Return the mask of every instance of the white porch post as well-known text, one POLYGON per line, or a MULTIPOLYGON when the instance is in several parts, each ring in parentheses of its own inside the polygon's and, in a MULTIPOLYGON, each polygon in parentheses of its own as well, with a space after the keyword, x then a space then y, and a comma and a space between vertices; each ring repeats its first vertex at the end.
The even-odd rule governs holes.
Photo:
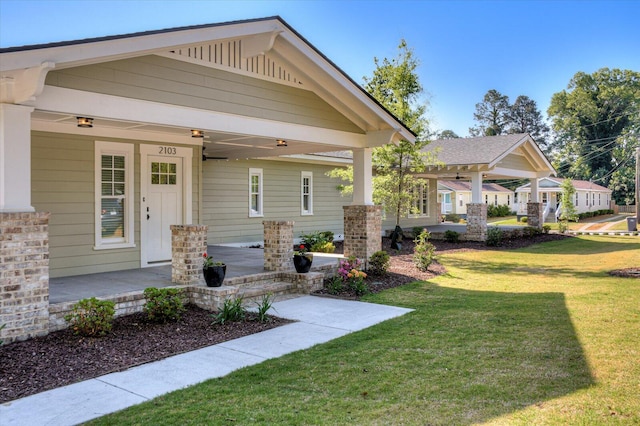
POLYGON ((31 129, 30 124, 33 107, 2 103, 0 107, 0 212, 35 212, 31 204, 31 129))
POLYGON ((483 181, 481 172, 475 172, 471 174, 471 182, 472 196, 471 203, 482 203, 482 185, 483 181))
POLYGON ((372 148, 360 148, 358 149, 353 149, 353 200, 352 205, 373 205, 372 171, 372 148))
POLYGON ((531 191, 530 198, 529 202, 536 202, 536 203, 540 201, 539 190, 539 182, 537 178, 534 178, 530 180, 531 185, 530 187, 531 191))

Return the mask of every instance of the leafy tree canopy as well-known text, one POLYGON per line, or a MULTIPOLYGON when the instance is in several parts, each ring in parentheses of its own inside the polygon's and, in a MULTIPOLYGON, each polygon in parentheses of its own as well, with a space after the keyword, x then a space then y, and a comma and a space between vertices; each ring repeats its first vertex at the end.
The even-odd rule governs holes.
POLYGON ((561 176, 594 181, 613 190, 613 197, 616 202, 628 204, 634 199, 635 183, 633 179, 635 164, 634 155, 640 133, 640 73, 628 70, 603 68, 591 74, 580 72, 576 73, 569 83, 567 89, 553 95, 548 113, 553 122, 555 137, 552 148, 554 149, 554 165, 561 176))

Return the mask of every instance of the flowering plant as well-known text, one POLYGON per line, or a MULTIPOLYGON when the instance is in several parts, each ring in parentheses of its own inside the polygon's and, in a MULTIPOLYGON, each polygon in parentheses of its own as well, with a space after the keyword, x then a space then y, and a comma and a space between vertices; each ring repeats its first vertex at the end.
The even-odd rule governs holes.
POLYGON ((304 244, 300 244, 298 248, 298 250, 294 250, 293 253, 295 257, 295 255, 304 256, 308 254, 308 250, 304 244))
POLYGON ((203 255, 204 260, 203 263, 203 269, 208 269, 209 267, 218 266, 222 266, 223 264, 222 262, 218 261, 214 261, 211 256, 207 256, 209 255, 205 252, 203 255))

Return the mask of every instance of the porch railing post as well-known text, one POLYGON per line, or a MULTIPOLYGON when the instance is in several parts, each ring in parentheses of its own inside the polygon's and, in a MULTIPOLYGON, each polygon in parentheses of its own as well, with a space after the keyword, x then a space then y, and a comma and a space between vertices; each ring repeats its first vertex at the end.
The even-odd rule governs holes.
POLYGON ((263 221, 264 231, 264 269, 268 271, 282 271, 291 269, 292 265, 293 239, 293 231, 294 221, 263 221))
POLYGON ((487 204, 483 203, 467 203, 467 216, 466 239, 470 241, 486 241, 487 233, 487 204))
POLYGON ((345 257, 354 256, 366 263, 373 253, 382 249, 382 225, 381 206, 369 205, 351 205, 343 207, 344 211, 344 253, 345 257))
POLYGON ((198 284, 204 282, 202 274, 203 256, 207 249, 207 237, 208 225, 171 225, 172 245, 172 282, 183 285, 198 284))

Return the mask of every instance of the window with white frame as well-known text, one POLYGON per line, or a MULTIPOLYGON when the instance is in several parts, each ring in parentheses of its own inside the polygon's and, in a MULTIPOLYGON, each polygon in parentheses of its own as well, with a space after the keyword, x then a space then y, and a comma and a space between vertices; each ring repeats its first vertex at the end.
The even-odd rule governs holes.
POLYGON ((96 141, 95 146, 95 244, 94 249, 134 247, 134 168, 133 164, 134 154, 134 149, 132 144, 96 141))
POLYGON ((313 172, 303 171, 301 173, 301 215, 313 215, 313 172))
POLYGON ((511 198, 509 193, 507 196, 507 205, 511 205, 511 198))
POLYGON ((498 206, 498 196, 496 193, 494 196, 494 205, 497 206, 498 206))
POLYGON ((459 197, 459 205, 461 208, 464 204, 462 203, 464 203, 463 199, 463 195, 460 194, 459 197))
POLYGON ((425 180, 420 182, 415 189, 416 193, 416 196, 414 200, 413 207, 414 215, 423 216, 429 216, 429 181, 425 180))
POLYGON ((579 202, 579 195, 577 192, 575 195, 575 203, 574 203, 576 207, 578 206, 579 202))
POLYGON ((251 168, 249 170, 249 217, 263 217, 263 169, 251 168))
POLYGON ((488 194, 485 194, 485 204, 488 204, 488 194))

